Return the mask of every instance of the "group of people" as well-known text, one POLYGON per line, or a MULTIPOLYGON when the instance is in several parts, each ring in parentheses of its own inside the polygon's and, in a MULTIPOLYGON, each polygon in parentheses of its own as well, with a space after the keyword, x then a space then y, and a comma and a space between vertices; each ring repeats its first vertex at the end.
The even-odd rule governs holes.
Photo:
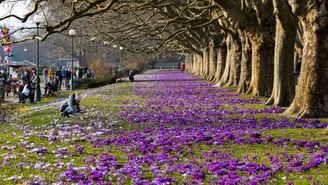
POLYGON ((58 90, 61 90, 62 87, 66 88, 66 90, 75 89, 75 81, 82 78, 91 78, 92 76, 92 74, 86 65, 83 69, 82 67, 73 69, 68 67, 60 66, 58 66, 56 72, 54 72, 50 69, 44 68, 43 73, 44 80, 45 84, 49 81, 47 80, 52 77, 57 78, 58 84, 58 90), (72 75, 73 77, 73 87, 71 87, 72 81, 72 75), (73 76, 72 74, 73 72, 73 76))
POLYGON ((29 99, 31 104, 35 104, 36 102, 34 101, 36 85, 37 83, 37 78, 36 71, 33 67, 31 70, 31 72, 29 69, 25 69, 24 74, 20 82, 17 92, 18 92, 19 102, 20 103, 25 103, 27 98, 28 99, 29 99))

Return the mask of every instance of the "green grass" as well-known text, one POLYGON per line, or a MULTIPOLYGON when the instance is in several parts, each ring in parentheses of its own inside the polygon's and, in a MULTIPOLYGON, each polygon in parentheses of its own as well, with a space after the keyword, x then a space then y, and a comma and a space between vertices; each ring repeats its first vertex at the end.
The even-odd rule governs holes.
MULTIPOLYGON (((131 93, 132 83, 123 83, 121 84, 115 84, 110 87, 106 87, 106 91, 101 91, 95 96, 88 96, 80 105, 90 109, 91 116, 82 116, 81 120, 73 118, 63 118, 59 116, 59 107, 54 106, 44 110, 37 111, 5 124, 0 125, 0 155, 4 156, 9 153, 17 158, 9 159, 10 165, 2 166, 0 174, 8 177, 19 174, 28 177, 31 175, 39 175, 49 181, 57 177, 63 171, 60 169, 54 169, 49 171, 42 169, 36 169, 20 167, 14 167, 18 164, 25 162, 30 165, 38 162, 46 164, 58 164, 62 162, 66 165, 72 162, 77 166, 85 165, 84 160, 94 154, 100 155, 105 152, 116 157, 119 163, 126 164, 127 155, 124 151, 124 148, 109 145, 101 148, 94 147, 91 142, 80 140, 79 135, 84 133, 72 133, 62 138, 55 138, 51 143, 46 136, 42 137, 38 137, 35 133, 31 134, 28 130, 32 130, 43 133, 56 132, 60 133, 65 131, 65 125, 87 126, 89 119, 97 120, 94 122, 99 122, 119 117, 123 107, 137 103, 142 106, 146 101, 146 98, 137 96, 131 93), (25 146, 34 146, 38 148, 46 147, 48 151, 43 155, 39 155, 29 149, 25 146), (56 157, 58 149, 67 147, 69 154, 65 155, 61 159, 56 157), (84 152, 80 153, 75 151, 75 144, 86 147, 84 152), (14 150, 9 149, 16 146, 14 150)), ((175 163, 186 163, 185 159, 192 160, 192 159, 186 152, 193 152, 197 157, 193 159, 197 162, 202 164, 202 153, 206 151, 211 151, 214 149, 229 154, 231 158, 235 158, 241 161, 245 156, 257 156, 256 159, 250 159, 249 162, 264 163, 270 167, 270 162, 265 153, 268 152, 272 155, 283 158, 283 152, 289 152, 290 155, 303 152, 306 157, 309 155, 305 149, 298 150, 293 146, 288 144, 283 148, 272 143, 264 144, 240 145, 228 141, 223 145, 213 145, 209 146, 204 143, 197 144, 189 146, 183 146, 184 153, 175 163)), ((299 129, 290 129, 260 130, 263 137, 267 136, 271 136, 275 139, 292 138, 296 140, 318 141, 322 144, 328 142, 328 136, 321 134, 322 129, 299 129)), ((324 183, 326 179, 321 179, 328 175, 328 169, 326 164, 306 172, 290 173, 284 173, 283 170, 273 176, 276 180, 275 184, 285 184, 289 181, 294 181, 295 184, 310 184, 309 175, 313 176, 319 182, 324 183), (282 180, 286 177, 287 180, 282 180)), ((144 125, 131 125, 134 123, 118 122, 109 128, 114 132, 122 130, 121 136, 123 137, 135 130, 140 130, 148 127, 144 125)), ((72 92, 68 91, 62 91, 59 96, 53 97, 42 98, 42 101, 34 105, 27 104, 23 105, 18 105, 23 112, 31 112, 32 107, 45 105, 57 99, 67 98, 72 92)), ((232 106, 227 104, 218 109, 230 110, 237 109, 263 109, 267 106, 261 104, 243 105, 232 106)), ((265 118, 278 120, 285 118, 282 114, 257 114, 253 116, 256 120, 265 118)), ((95 133, 98 129, 93 127, 93 125, 88 125, 90 130, 85 131, 86 135, 95 133)), ((232 114, 229 118, 242 117, 248 117, 249 115, 232 114)), ((181 182, 183 178, 180 174, 174 173, 173 176, 181 182)), ((16 184, 18 183, 5 181, 0 179, 0 184, 16 184)), ((250 95, 243 95, 238 98, 255 98, 250 95)), ((110 134, 105 134, 101 138, 109 138, 114 137, 110 134)), ((149 166, 144 164, 144 170, 149 172, 149 166)), ((152 175, 148 173, 145 177, 152 180, 152 175)), ((140 154, 134 147, 132 149, 136 155, 140 154)), ((205 181, 215 177, 207 175, 205 181)), ((163 111, 173 112, 173 110, 163 109, 163 111)), ((155 152, 159 152, 161 148, 156 148, 155 152)), ((188 177, 186 181, 191 182, 191 178, 188 177)), ((161 166, 161 170, 165 170, 165 166, 161 166)), ((321 121, 328 121, 328 119, 321 119, 321 121)), ((172 125, 166 124, 167 128, 172 125)), ((176 154, 170 152, 171 156, 176 154)), ((116 180, 112 181, 115 185, 116 180)), ((265 99, 260 97, 261 101, 265 99)))

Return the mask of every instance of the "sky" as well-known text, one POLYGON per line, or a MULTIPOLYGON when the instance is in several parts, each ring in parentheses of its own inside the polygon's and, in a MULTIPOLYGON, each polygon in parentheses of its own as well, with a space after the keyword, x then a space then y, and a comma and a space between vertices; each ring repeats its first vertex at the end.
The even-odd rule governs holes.
MULTIPOLYGON (((1 3, 0 6, 0 17, 3 17, 8 15, 13 14, 17 15, 21 17, 29 11, 26 8, 27 4, 26 0, 22 0, 18 2, 14 3, 15 0, 10 1, 7 3, 1 3)), ((1 21, 0 20, 0 25, 4 27, 5 26, 9 28, 9 29, 13 28, 18 28, 23 26, 26 24, 22 24, 19 20, 12 18, 1 21)), ((31 19, 29 22, 31 23, 31 19)))
MULTIPOLYGON (((9 15, 14 14, 20 17, 23 17, 28 11, 25 7, 27 6, 26 1, 28 0, 7 0, 6 3, 0 3, 0 18, 9 15)), ((33 23, 32 20, 27 21, 27 23, 22 23, 18 20, 14 18, 10 18, 5 20, 0 21, 0 26, 5 27, 9 29, 9 34, 22 27, 25 27, 30 25, 33 23)), ((5 52, 5 48, 3 45, 0 52, 0 67, 1 65, 1 64, 5 58, 4 54, 5 52)), ((20 33, 16 32, 16 33, 11 36, 19 36, 20 33)), ((11 50, 11 53, 16 53, 15 51, 11 50)), ((0 36, 4 35, 1 32, 0 36)))

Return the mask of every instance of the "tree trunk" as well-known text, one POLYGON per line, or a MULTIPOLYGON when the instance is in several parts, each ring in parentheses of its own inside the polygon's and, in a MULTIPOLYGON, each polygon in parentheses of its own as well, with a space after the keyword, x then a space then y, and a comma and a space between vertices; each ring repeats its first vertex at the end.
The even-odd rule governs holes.
POLYGON ((273 88, 270 99, 265 103, 269 105, 282 106, 289 106, 293 100, 295 95, 294 67, 293 66, 295 38, 296 36, 296 22, 292 13, 286 1, 287 0, 274 0, 274 5, 276 14, 276 30, 275 45, 274 68, 274 79, 273 88))
MULTIPOLYGON (((201 58, 199 54, 197 57, 197 59, 199 63, 199 76, 201 77, 205 77, 203 75, 204 61, 202 56, 201 58)), ((203 56, 203 53, 202 54, 203 56)))
POLYGON ((262 96, 269 97, 272 91, 273 83, 273 59, 274 54, 273 43, 259 42, 252 40, 252 74, 250 86, 246 93, 248 94, 252 94, 256 96, 262 96))
POLYGON ((232 42, 232 38, 229 34, 226 39, 227 52, 226 56, 225 65, 224 71, 219 81, 215 86, 217 87, 221 87, 225 85, 228 82, 230 73, 231 61, 232 42))
POLYGON ((251 79, 251 73, 252 65, 251 67, 252 61, 252 55, 251 44, 248 38, 245 34, 241 32, 239 35, 240 35, 240 37, 242 45, 242 53, 241 66, 240 79, 237 87, 235 91, 237 93, 243 94, 246 93, 246 92, 249 87, 251 79))
POLYGON ((237 86, 240 78, 241 63, 242 53, 242 49, 240 39, 241 38, 237 37, 232 39, 231 56, 231 65, 229 74, 229 79, 225 86, 237 86))
POLYGON ((192 66, 193 64, 192 59, 192 55, 190 54, 186 55, 185 54, 185 59, 186 71, 190 71, 188 72, 193 73, 192 70, 192 66))
POLYGON ((209 75, 207 79, 207 80, 211 82, 212 81, 214 80, 217 67, 217 55, 214 42, 213 39, 211 39, 209 45, 209 75))
POLYGON ((214 52, 215 52, 217 57, 216 60, 217 64, 216 65, 215 76, 212 82, 212 83, 217 84, 221 78, 221 75, 222 77, 224 71, 225 65, 227 54, 227 48, 226 44, 225 39, 222 39, 220 43, 218 43, 216 47, 214 52))
POLYGON ((197 76, 201 76, 201 72, 202 58, 200 55, 196 54, 194 54, 195 71, 195 73, 197 76))
POLYGON ((229 0, 213 0, 227 13, 225 14, 231 22, 239 29, 246 32, 251 40, 252 46, 252 74, 250 86, 247 92, 256 95, 266 96, 270 96, 272 91, 273 81, 273 63, 274 43, 273 36, 275 32, 274 25, 273 9, 273 5, 272 1, 251 1, 248 3, 249 7, 248 11, 243 10, 235 1, 229 0))
POLYGON ((307 5, 311 8, 304 9, 304 5, 293 4, 293 10, 297 11, 296 9, 299 8, 305 11, 298 11, 302 14, 299 15, 303 25, 304 31, 304 44, 302 62, 301 71, 298 84, 296 88, 296 94, 294 100, 289 108, 284 113, 285 115, 295 117, 327 117, 328 115, 327 101, 325 99, 328 91, 327 80, 327 71, 328 63, 327 65, 328 51, 328 29, 327 25, 328 19, 327 10, 324 11, 320 9, 325 9, 325 1, 317 2, 312 1, 307 5), (315 9, 318 5, 320 8, 315 9))
POLYGON ((206 45, 203 49, 203 75, 202 73, 203 78, 207 79, 209 75, 209 68, 210 64, 208 63, 210 63, 209 58, 209 47, 206 45))

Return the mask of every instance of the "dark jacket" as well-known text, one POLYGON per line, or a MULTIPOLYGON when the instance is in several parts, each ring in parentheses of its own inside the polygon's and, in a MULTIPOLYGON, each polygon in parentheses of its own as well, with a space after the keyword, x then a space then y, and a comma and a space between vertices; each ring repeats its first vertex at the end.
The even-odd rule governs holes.
POLYGON ((133 82, 134 80, 134 73, 132 72, 130 72, 128 76, 130 81, 133 82))
POLYGON ((60 81, 63 77, 61 71, 61 70, 58 69, 55 74, 55 75, 60 81))

